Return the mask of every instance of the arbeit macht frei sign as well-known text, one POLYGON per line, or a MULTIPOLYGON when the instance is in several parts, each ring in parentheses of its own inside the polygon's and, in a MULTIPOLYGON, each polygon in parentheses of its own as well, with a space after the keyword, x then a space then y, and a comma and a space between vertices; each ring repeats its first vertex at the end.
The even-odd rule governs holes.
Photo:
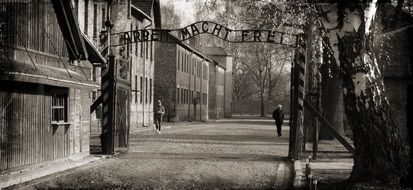
POLYGON ((209 34, 220 38, 223 40, 234 43, 254 42, 272 43, 296 47, 297 41, 297 35, 271 30, 233 30, 216 23, 208 21, 201 21, 192 24, 180 29, 148 29, 127 31, 118 33, 111 34, 120 38, 120 44, 114 44, 111 46, 119 46, 132 43, 150 41, 175 42, 184 41, 201 34, 209 34))

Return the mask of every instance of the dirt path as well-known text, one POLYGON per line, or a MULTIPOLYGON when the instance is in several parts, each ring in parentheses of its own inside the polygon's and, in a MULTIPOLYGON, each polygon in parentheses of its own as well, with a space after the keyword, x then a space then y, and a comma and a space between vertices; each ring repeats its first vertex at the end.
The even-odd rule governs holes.
POLYGON ((283 137, 276 137, 276 131, 271 121, 250 122, 241 120, 230 121, 181 126, 177 125, 164 129, 160 135, 153 132, 131 136, 130 145, 130 152, 94 163, 33 181, 13 188, 20 189, 66 188, 75 189, 89 188, 96 189, 108 188, 113 189, 286 189, 290 187, 291 167, 286 158, 288 151, 288 131, 284 131, 283 137))

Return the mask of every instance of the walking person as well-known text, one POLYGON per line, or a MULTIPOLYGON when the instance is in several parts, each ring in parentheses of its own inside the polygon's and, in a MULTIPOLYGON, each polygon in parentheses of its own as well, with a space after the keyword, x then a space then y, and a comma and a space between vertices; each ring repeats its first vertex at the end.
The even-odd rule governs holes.
POLYGON ((275 121, 275 122, 277 129, 277 133, 279 137, 282 136, 281 131, 284 118, 284 114, 282 109, 282 105, 278 105, 276 109, 273 112, 272 116, 275 121))
POLYGON ((162 118, 164 113, 165 113, 165 109, 162 105, 160 100, 158 100, 158 103, 155 107, 154 114, 155 112, 155 122, 157 133, 160 133, 161 129, 162 118))

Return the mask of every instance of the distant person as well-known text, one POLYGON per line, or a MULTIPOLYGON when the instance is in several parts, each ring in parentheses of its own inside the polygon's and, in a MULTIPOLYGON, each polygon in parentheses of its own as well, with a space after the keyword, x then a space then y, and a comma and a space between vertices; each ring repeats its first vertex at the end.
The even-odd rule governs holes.
POLYGON ((165 109, 162 105, 160 100, 158 100, 158 104, 155 107, 155 122, 157 133, 160 133, 161 129, 162 118, 164 113, 165 113, 165 109))
POLYGON ((276 126, 277 128, 277 132, 279 137, 282 136, 281 131, 284 118, 284 114, 282 109, 282 105, 278 105, 276 109, 273 112, 272 116, 275 121, 276 126))

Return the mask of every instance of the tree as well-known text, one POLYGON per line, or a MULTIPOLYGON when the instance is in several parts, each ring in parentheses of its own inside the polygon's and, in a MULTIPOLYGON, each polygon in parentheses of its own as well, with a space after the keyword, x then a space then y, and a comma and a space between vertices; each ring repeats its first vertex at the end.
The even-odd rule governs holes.
POLYGON ((384 184, 393 185, 399 185, 400 179, 407 176, 408 160, 406 147, 401 138, 392 112, 384 90, 383 80, 372 49, 374 33, 372 29, 372 24, 377 8, 377 0, 371 1, 350 1, 352 2, 339 1, 339 3, 322 7, 322 23, 327 30, 327 34, 336 64, 340 67, 340 77, 343 90, 346 114, 353 133, 355 150, 353 170, 350 179, 355 182, 362 181, 378 181, 384 184))
POLYGON ((181 21, 180 17, 176 14, 174 10, 174 6, 172 2, 168 2, 165 6, 161 6, 161 10, 162 28, 167 29, 175 29, 180 27, 181 21))
MULTIPOLYGON (((326 34, 335 63, 339 69, 339 76, 343 90, 343 97, 347 119, 353 131, 355 151, 353 172, 350 179, 354 181, 378 181, 390 185, 398 185, 400 179, 407 176, 408 160, 406 147, 400 136, 399 131, 389 104, 387 100, 382 77, 372 51, 372 45, 374 34, 372 30, 372 22, 375 16, 378 0, 339 0, 338 3, 328 4, 320 11, 322 23, 326 30, 326 34)), ((307 13, 315 11, 310 3, 287 2, 286 0, 275 1, 259 0, 255 1, 239 0, 236 4, 242 4, 244 8, 240 15, 242 17, 241 22, 254 28, 262 29, 277 28, 284 30, 291 29, 295 32, 304 32, 304 26, 307 22, 307 13)), ((404 9, 411 13, 411 6, 406 7, 403 0, 391 0, 399 9, 404 9)), ((219 0, 211 0, 216 5, 219 0)))
MULTIPOLYGON (((243 45, 228 43, 218 38, 208 35, 203 36, 199 36, 201 42, 209 46, 221 46, 228 50, 234 54, 234 70, 233 75, 234 87, 233 94, 235 99, 246 97, 251 97, 253 94, 259 97, 261 104, 260 108, 261 116, 265 116, 265 100, 272 100, 273 89, 279 84, 277 81, 286 71, 284 68, 287 60, 291 55, 292 49, 277 45, 273 45, 251 44, 243 45), (246 83, 242 81, 250 79, 246 83), (260 50, 266 51, 259 53, 260 50), (254 90, 252 95, 252 90, 254 90)), ((272 20, 268 16, 263 19, 256 17, 257 12, 249 10, 254 4, 252 1, 213 0, 215 1, 210 1, 205 4, 198 2, 197 9, 197 19, 209 19, 224 25, 231 29, 252 29, 257 28, 264 29, 259 26, 254 25, 253 19, 257 24, 261 20, 272 20), (247 20, 247 17, 252 18, 247 20)), ((268 26, 267 29, 273 29, 272 26, 268 26)))

